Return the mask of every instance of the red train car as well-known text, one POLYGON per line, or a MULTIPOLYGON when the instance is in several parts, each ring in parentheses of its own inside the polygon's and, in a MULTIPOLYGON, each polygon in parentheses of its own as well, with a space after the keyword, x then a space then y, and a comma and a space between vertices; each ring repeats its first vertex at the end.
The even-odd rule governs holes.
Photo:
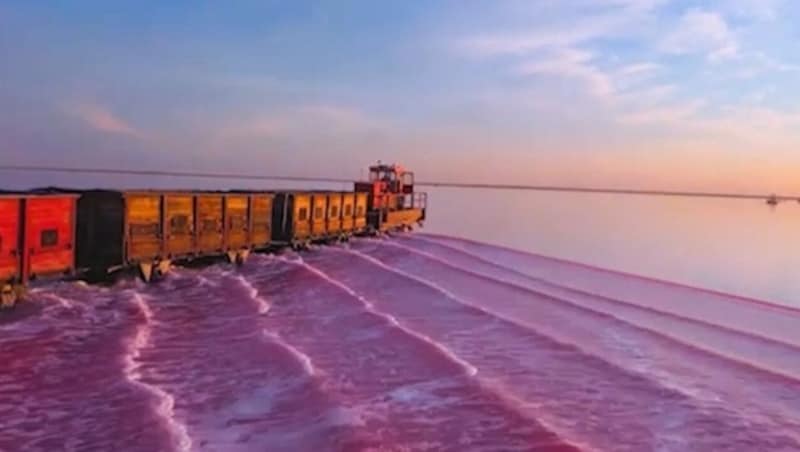
POLYGON ((0 195, 0 306, 5 307, 13 306, 21 295, 23 287, 29 280, 43 277, 68 274, 74 270, 75 262, 75 247, 76 195, 66 194, 24 193, 5 193, 0 195))

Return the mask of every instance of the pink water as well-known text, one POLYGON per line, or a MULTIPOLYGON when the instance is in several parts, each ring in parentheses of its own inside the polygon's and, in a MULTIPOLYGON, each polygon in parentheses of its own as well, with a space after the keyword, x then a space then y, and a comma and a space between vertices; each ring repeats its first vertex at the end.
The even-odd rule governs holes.
POLYGON ((434 235, 414 235, 387 239, 360 239, 345 247, 320 248, 300 255, 256 256, 241 269, 220 265, 200 270, 181 270, 152 287, 126 281, 110 289, 63 283, 36 288, 26 310, 0 326, 0 451, 98 450, 351 451, 412 451, 421 450, 490 451, 800 450, 800 310, 584 266, 484 244, 434 235))

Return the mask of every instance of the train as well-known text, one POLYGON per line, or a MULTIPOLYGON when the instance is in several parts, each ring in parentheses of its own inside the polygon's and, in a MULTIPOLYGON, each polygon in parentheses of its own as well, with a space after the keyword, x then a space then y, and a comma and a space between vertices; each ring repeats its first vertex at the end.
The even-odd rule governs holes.
POLYGON ((90 281, 108 280, 126 271, 135 271, 146 283, 166 274, 174 264, 204 259, 225 258, 232 263, 242 264, 252 252, 267 252, 285 248, 303 250, 313 244, 347 240, 351 237, 410 230, 425 223, 428 194, 415 191, 413 173, 399 165, 379 163, 369 167, 369 179, 355 182, 352 191, 310 190, 238 190, 220 191, 198 190, 116 190, 102 189, 80 190, 51 187, 20 192, 0 191, 0 309, 12 308, 23 299, 29 282, 38 279, 78 278, 90 281))

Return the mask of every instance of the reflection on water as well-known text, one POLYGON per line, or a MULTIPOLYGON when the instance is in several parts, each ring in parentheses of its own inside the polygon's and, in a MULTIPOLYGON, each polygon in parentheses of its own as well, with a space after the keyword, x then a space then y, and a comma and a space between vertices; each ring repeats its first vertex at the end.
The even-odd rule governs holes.
POLYGON ((800 262, 800 205, 788 202, 772 209, 762 201, 630 196, 485 190, 429 189, 429 213, 425 231, 460 236, 613 269, 789 304, 800 305, 800 280, 796 277, 800 262))

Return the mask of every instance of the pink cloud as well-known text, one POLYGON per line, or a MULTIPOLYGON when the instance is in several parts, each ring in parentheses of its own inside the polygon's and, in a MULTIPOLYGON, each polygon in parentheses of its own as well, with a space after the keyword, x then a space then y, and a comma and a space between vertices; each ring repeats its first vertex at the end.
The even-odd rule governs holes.
POLYGON ((737 57, 739 53, 739 47, 736 34, 720 13, 698 9, 691 9, 684 14, 674 30, 663 39, 660 46, 662 51, 673 54, 705 54, 710 61, 715 61, 737 57))
POLYGON ((103 132, 141 137, 142 133, 129 123, 117 116, 109 110, 97 104, 85 103, 81 103, 70 107, 69 112, 90 127, 103 132))
POLYGON ((590 93, 600 98, 610 97, 614 91, 612 80, 603 72, 591 64, 594 57, 591 53, 571 48, 558 50, 551 55, 539 58, 525 63, 519 68, 519 72, 526 75, 540 74, 561 77, 567 77, 582 81, 586 86, 590 93))

